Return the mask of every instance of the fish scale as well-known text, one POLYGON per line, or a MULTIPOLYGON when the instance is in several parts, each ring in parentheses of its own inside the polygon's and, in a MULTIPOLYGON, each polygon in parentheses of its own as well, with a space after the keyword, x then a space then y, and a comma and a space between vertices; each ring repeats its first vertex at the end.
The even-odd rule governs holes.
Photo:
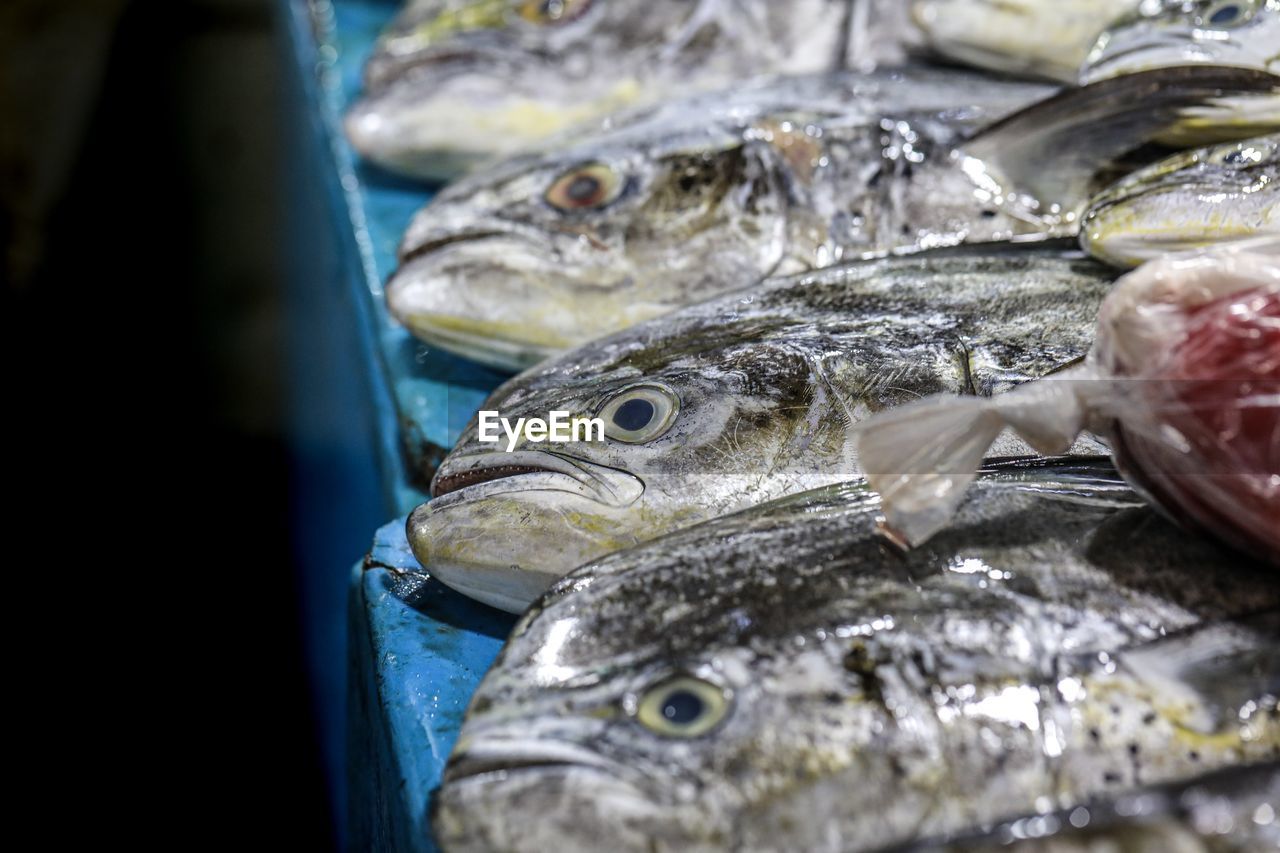
POLYGON ((952 527, 925 547, 903 554, 882 539, 876 496, 857 483, 805 493, 695 527, 585 565, 561 582, 520 621, 476 695, 437 801, 435 831, 446 850, 500 849, 640 849, 862 850, 1085 802, 1143 785, 1189 779, 1221 766, 1280 758, 1280 590, 1270 569, 1179 529, 1145 506, 1103 459, 993 465, 978 482, 952 527), (643 709, 673 683, 701 692, 699 715, 714 715, 710 728, 693 735, 643 709))

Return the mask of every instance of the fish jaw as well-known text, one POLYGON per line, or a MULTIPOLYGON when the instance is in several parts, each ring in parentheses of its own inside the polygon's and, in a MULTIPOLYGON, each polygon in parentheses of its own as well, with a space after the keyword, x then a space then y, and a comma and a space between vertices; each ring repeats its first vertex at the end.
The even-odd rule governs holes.
POLYGON ((467 73, 473 61, 467 58, 463 68, 451 69, 440 64, 417 70, 360 100, 347 115, 345 126, 351 145, 366 159, 393 170, 429 180, 444 180, 472 170, 484 162, 529 150, 544 140, 577 125, 645 101, 643 88, 631 76, 604 84, 587 81, 559 80, 555 86, 541 85, 550 72, 543 68, 511 69, 511 80, 502 75, 480 75, 467 73))
POLYGON ((1267 233, 1280 234, 1277 192, 1259 191, 1248 196, 1224 190, 1222 186, 1205 183, 1152 189, 1092 208, 1082 220, 1081 240, 1083 247, 1093 256, 1119 266, 1134 266, 1171 252, 1188 251, 1220 244, 1248 240, 1267 233), (1189 210, 1185 202, 1188 197, 1196 198, 1196 208, 1189 210))
POLYGON ((947 56, 992 70, 1016 73, 1029 73, 1052 80, 1075 82, 1080 66, 1100 33, 1114 19, 1137 5, 1137 0, 1090 0, 1068 3, 1050 0, 917 0, 912 4, 912 16, 930 46, 947 56))
POLYGON ((457 232, 434 241, 441 247, 407 257, 387 285, 386 296, 391 313, 424 341, 499 369, 518 370, 598 336, 650 319, 676 307, 660 299, 648 299, 634 287, 629 263, 610 250, 551 237, 541 241, 539 233, 490 232, 483 224, 475 225, 472 238, 457 232))
POLYGON ((612 826, 608 849, 619 851, 651 851, 664 829, 657 809, 636 789, 614 773, 589 764, 575 763, 554 752, 545 755, 510 753, 500 756, 490 771, 482 770, 475 757, 451 757, 444 782, 433 802, 431 825, 440 848, 456 853, 498 850, 521 851, 597 851, 600 843, 598 826, 612 826), (525 823, 502 818, 519 813, 540 814, 541 820, 525 823), (467 766, 475 764, 474 774, 467 766))
POLYGON ((407 523, 408 540, 417 559, 434 577, 462 594, 508 612, 520 613, 549 586, 575 566, 599 556, 637 543, 642 523, 643 482, 628 473, 558 454, 532 451, 497 454, 479 454, 448 459, 433 483, 438 494, 446 483, 490 477, 443 494, 414 511, 407 523))
POLYGON ((1280 178, 1276 158, 1280 137, 1274 136, 1178 154, 1128 176, 1095 198, 1081 221, 1081 245, 1095 257, 1120 266, 1133 266, 1169 252, 1193 250, 1220 244, 1238 242, 1280 233, 1280 178))

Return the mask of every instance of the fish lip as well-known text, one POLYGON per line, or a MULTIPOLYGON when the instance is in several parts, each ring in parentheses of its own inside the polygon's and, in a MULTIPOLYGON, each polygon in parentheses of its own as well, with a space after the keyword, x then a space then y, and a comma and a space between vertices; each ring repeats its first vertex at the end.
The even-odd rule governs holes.
POLYGON ((563 473, 546 467, 526 465, 495 465, 491 466, 482 466, 454 472, 441 477, 439 471, 431 484, 431 496, 435 499, 474 485, 527 474, 544 472, 549 473, 563 473))
POLYGON ((365 85, 371 91, 381 91, 394 85, 400 80, 415 80, 426 75, 446 79, 479 66, 486 67, 510 65, 518 59, 522 62, 532 59, 545 61, 545 57, 523 49, 514 52, 511 45, 490 43, 468 45, 450 44, 415 47, 400 51, 391 46, 372 56, 365 70, 365 85))
POLYGON ((442 783, 447 785, 491 775, 549 768, 577 769, 607 774, 620 782, 626 782, 615 763, 587 749, 569 743, 533 741, 517 737, 488 739, 482 744, 475 744, 454 753, 449 759, 442 774, 442 783))
POLYGON ((609 506, 624 507, 638 500, 646 488, 643 480, 628 471, 596 463, 562 452, 546 450, 523 450, 511 452, 470 453, 447 458, 437 471, 431 485, 433 499, 449 495, 462 501, 469 490, 497 481, 541 474, 549 474, 565 478, 584 488, 593 500, 609 506), (453 486, 454 479, 466 481, 464 485, 453 486), (445 491, 439 491, 442 480, 446 485, 445 491))
POLYGON ((481 242, 486 240, 507 238, 522 239, 522 235, 515 232, 492 229, 477 228, 448 233, 428 239, 412 248, 401 248, 399 261, 402 266, 416 260, 435 253, 449 246, 462 243, 481 242))

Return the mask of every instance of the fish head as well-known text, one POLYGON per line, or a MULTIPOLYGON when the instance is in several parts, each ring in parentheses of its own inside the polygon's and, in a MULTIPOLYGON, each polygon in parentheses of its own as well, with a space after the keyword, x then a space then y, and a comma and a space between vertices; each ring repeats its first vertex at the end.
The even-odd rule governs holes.
POLYGON ((1165 254, 1280 233, 1280 133, 1249 140, 1181 152, 1127 176, 1095 198, 1082 221, 1081 237, 1084 247, 1095 256, 1119 265, 1132 266, 1165 254))
MULTIPOLYGON (((1248 68, 1280 75, 1280 0, 1192 0, 1185 2, 1156 3, 1152 11, 1140 6, 1138 13, 1125 18, 1101 35, 1081 68, 1080 83, 1087 83, 1164 67, 1202 64, 1248 68)), ((1280 97, 1248 98, 1226 96, 1212 103, 1189 110, 1159 138, 1161 142, 1178 148, 1229 141, 1280 130, 1280 97)))
POLYGON ((1138 0, 1075 0, 1068 2, 1057 0, 916 0, 912 5, 912 16, 930 46, 947 56, 985 68, 1015 73, 1028 73, 1055 80, 1074 82, 1081 64, 1101 32, 1114 20, 1138 4, 1138 0))
POLYGON ((1155 12, 1143 7, 1113 25, 1101 34, 1082 67, 1081 84, 1154 68, 1201 63, 1252 68, 1275 73, 1280 72, 1280 0, 1192 0, 1155 4, 1155 12))
POLYGON ((858 788, 874 777, 860 766, 867 741, 893 725, 854 640, 836 640, 837 604, 804 594, 802 572, 699 571, 697 562, 731 554, 677 547, 655 559, 656 548, 641 548, 586 566, 561 581, 523 617, 474 695, 434 805, 433 826, 445 850, 615 850, 756 849, 761 837, 786 837, 795 849, 828 848, 813 836, 814 790, 824 778, 858 788), (806 636, 797 636, 793 627, 803 620, 806 636), (830 643, 818 639, 830 622, 830 643))
POLYGON ((478 415, 434 476, 433 499, 411 515, 407 532, 417 558, 434 576, 462 593, 517 613, 553 582, 583 562, 762 499, 761 493, 799 490, 800 484, 775 471, 796 457, 836 457, 849 441, 831 395, 813 391, 812 367, 806 357, 789 352, 785 341, 768 341, 775 330, 765 322, 735 328, 713 325, 700 329, 654 321, 583 347, 515 377, 495 392, 481 410, 497 412, 513 426, 521 418, 548 418, 550 412, 564 412, 566 418, 599 418, 604 439, 556 441, 481 442, 478 415))
POLYGON ((494 156, 520 151, 572 125, 611 113, 645 99, 645 91, 636 73, 636 62, 692 14, 692 5, 665 0, 645 6, 601 0, 467 0, 441 3, 407 15, 381 38, 365 69, 366 94, 349 112, 345 125, 353 146, 369 159, 399 171, 440 180, 465 172, 494 156))
POLYGON ((632 132, 613 142, 571 145, 564 151, 517 158, 449 186, 413 219, 400 248, 400 266, 388 284, 387 297, 391 312, 421 339, 501 368, 518 369, 590 339, 629 326, 714 293, 759 281, 778 265, 785 248, 787 201, 779 150, 770 143, 718 128, 702 128, 673 138, 632 132))
POLYGON ((432 178, 449 178, 495 157, 528 150, 555 134, 637 105, 655 103, 670 94, 731 83, 760 73, 817 71, 834 65, 844 3, 837 0, 795 0, 791 3, 663 0, 641 3, 584 0, 450 0, 409 12, 383 37, 366 67, 366 95, 351 111, 345 124, 353 145, 369 159, 400 171, 432 178))

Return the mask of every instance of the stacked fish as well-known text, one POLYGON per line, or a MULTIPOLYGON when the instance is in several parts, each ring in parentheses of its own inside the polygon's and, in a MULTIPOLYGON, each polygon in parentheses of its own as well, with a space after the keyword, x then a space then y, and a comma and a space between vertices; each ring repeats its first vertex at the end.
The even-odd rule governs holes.
MULTIPOLYGON (((1066 455, 1043 459, 1027 429, 997 436, 977 477, 924 542, 898 537, 863 474, 860 425, 933 393, 989 399, 1076 368, 1091 354, 1100 308, 1126 269, 1188 251, 1211 266, 1234 252, 1261 252, 1262 278, 1280 284, 1280 0, 413 0, 379 42, 347 132, 369 160, 421 178, 455 178, 409 225, 386 296, 392 313, 427 345, 517 373, 483 405, 513 422, 560 412, 604 424, 598 441, 484 440, 475 418, 433 477, 432 499, 409 518, 409 539, 424 570, 461 594, 523 616, 474 697, 434 808, 433 829, 445 850, 1038 850, 1280 850, 1280 553, 1245 553, 1171 520, 1115 471, 1108 434, 1072 433, 1066 455)), ((1259 511, 1280 526, 1280 430, 1262 437, 1272 500, 1259 511)), ((1280 356, 1274 335, 1250 338, 1270 373, 1270 410, 1280 409, 1280 356)))

